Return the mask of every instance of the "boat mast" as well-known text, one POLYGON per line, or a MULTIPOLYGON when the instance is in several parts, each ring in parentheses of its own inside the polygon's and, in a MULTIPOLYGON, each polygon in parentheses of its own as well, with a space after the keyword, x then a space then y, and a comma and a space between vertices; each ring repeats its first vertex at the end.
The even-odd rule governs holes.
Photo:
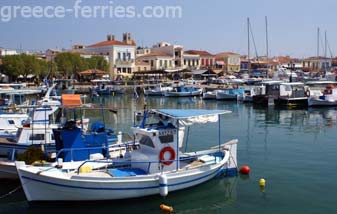
POLYGON ((324 55, 325 59, 327 56, 327 31, 325 31, 325 45, 324 52, 325 50, 324 55))
POLYGON ((317 33, 317 57, 319 57, 319 49, 320 43, 319 45, 320 41, 319 43, 320 37, 320 29, 318 26, 317 33))
POLYGON ((247 36, 248 40, 248 48, 247 52, 248 51, 247 55, 248 65, 247 64, 248 68, 248 74, 250 74, 250 21, 248 16, 247 21, 247 31, 248 35, 247 33, 248 37, 247 36))
POLYGON ((268 36, 268 23, 267 16, 265 16, 265 23, 266 37, 266 55, 267 61, 269 56, 269 51, 268 36))
POLYGON ((268 77, 269 61, 268 59, 269 55, 269 51, 268 36, 268 23, 267 16, 265 16, 265 22, 266 38, 266 54, 267 66, 266 77, 268 77))

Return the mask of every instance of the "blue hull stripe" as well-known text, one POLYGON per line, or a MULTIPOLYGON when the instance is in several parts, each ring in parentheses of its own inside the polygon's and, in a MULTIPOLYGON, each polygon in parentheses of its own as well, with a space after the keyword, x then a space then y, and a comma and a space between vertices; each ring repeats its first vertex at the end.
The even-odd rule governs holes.
MULTIPOLYGON (((45 181, 38 179, 33 178, 25 176, 20 176, 24 179, 25 179, 37 182, 58 186, 70 188, 82 189, 97 190, 136 190, 149 189, 158 188, 160 185, 145 187, 133 187, 115 188, 107 188, 89 187, 84 187, 69 185, 53 183, 54 182, 45 181)), ((194 179, 187 181, 177 183, 168 185, 166 186, 175 186, 192 182, 203 179, 214 174, 216 174, 220 171, 222 170, 221 167, 219 169, 211 173, 194 179)))

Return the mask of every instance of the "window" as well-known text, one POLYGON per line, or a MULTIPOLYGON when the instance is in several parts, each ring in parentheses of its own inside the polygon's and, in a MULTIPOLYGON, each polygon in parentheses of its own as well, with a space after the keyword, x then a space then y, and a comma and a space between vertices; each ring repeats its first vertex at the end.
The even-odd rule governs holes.
POLYGON ((127 69, 129 74, 131 74, 131 68, 129 68, 127 69))
POLYGON ((151 67, 155 66, 154 65, 154 61, 152 59, 151 61, 151 67))
POLYGON ((174 135, 162 135, 164 136, 159 136, 159 139, 161 143, 170 143, 174 141, 174 135))
POLYGON ((131 53, 127 53, 128 57, 128 60, 132 59, 131 58, 131 53))
POLYGON ((155 147, 150 137, 145 135, 143 135, 139 141, 140 144, 148 146, 153 148, 155 147))
POLYGON ((29 136, 29 139, 30 141, 35 140, 44 140, 45 137, 44 136, 46 135, 42 134, 33 134, 29 136))
POLYGON ((162 67, 162 60, 160 60, 159 63, 160 63, 160 67, 162 67))
POLYGON ((144 67, 144 71, 148 70, 146 69, 148 68, 144 67))
POLYGON ((164 67, 167 68, 167 60, 165 60, 164 63, 164 67))
POLYGON ((126 59, 126 53, 123 53, 123 61, 127 60, 126 59))
POLYGON ((116 58, 121 59, 121 54, 122 53, 118 52, 118 57, 116 58))
POLYGON ((8 122, 11 126, 12 125, 16 123, 12 120, 8 120, 8 122))

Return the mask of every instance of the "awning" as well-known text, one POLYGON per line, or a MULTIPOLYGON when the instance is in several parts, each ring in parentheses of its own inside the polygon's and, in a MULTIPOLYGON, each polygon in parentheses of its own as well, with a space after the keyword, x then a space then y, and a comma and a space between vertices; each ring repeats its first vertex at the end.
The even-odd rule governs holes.
POLYGON ((186 110, 176 109, 161 109, 157 110, 152 110, 158 117, 163 119, 170 120, 179 120, 180 124, 184 126, 195 124, 202 124, 210 122, 217 122, 218 120, 218 115, 224 114, 231 113, 231 111, 223 110, 210 110, 190 109, 186 110))
POLYGON ((84 71, 80 72, 79 73, 79 74, 84 76, 89 75, 104 75, 108 73, 106 72, 101 70, 95 69, 91 69, 87 70, 84 71))
POLYGON ((216 61, 216 64, 219 65, 224 65, 224 61, 216 61))
POLYGON ((68 107, 77 107, 82 105, 81 99, 80 98, 80 94, 62 94, 62 105, 68 107))

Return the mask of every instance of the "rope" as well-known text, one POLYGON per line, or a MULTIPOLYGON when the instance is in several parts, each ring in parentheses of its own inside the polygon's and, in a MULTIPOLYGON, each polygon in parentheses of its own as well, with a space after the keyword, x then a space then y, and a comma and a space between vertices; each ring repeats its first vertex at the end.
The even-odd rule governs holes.
POLYGON ((18 186, 12 190, 5 194, 1 196, 0 195, 0 199, 3 199, 11 195, 17 191, 18 190, 22 188, 22 185, 20 185, 18 186))

